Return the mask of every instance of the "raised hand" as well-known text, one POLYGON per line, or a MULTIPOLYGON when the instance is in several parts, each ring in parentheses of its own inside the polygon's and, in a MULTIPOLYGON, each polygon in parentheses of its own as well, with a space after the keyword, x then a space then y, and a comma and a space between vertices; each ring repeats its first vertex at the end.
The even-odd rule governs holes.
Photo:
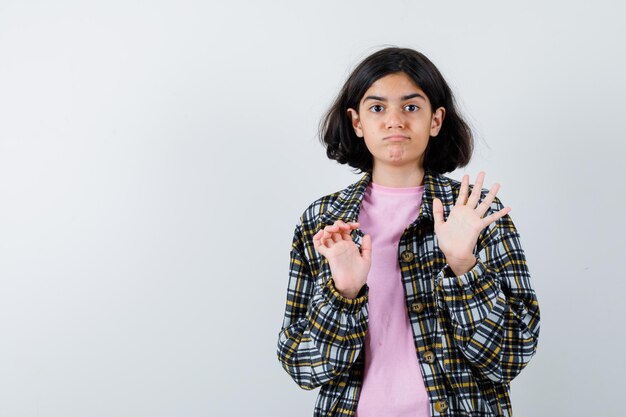
POLYGON ((371 236, 367 234, 363 236, 360 254, 358 246, 354 243, 350 234, 352 229, 358 228, 359 222, 352 222, 346 223, 338 219, 332 226, 328 225, 313 237, 314 248, 328 259, 335 287, 339 293, 347 298, 355 298, 365 283, 371 266, 371 236))
POLYGON ((434 230, 440 247, 446 258, 447 263, 456 275, 461 275, 472 269, 477 260, 473 253, 478 238, 482 230, 490 224, 510 212, 511 207, 505 207, 499 211, 486 217, 482 217, 487 211, 490 206, 500 187, 499 183, 495 183, 482 202, 477 206, 481 193, 485 174, 482 170, 478 175, 472 191, 468 199, 469 185, 469 176, 464 174, 458 198, 449 215, 446 222, 443 218, 443 206, 441 201, 435 197, 433 202, 434 230))

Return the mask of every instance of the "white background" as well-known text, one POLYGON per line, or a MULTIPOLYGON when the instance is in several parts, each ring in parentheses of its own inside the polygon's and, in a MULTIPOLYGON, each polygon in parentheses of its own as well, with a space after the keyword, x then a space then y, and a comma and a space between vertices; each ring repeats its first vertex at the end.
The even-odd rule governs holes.
POLYGON ((311 201, 360 179, 349 168, 328 160, 316 136, 318 123, 351 69, 367 55, 385 45, 412 47, 426 54, 443 71, 476 135, 476 151, 471 166, 447 175, 457 179, 486 170, 486 187, 501 182, 500 196, 518 227, 540 303, 542 319, 538 354, 512 385, 513 408, 517 417, 622 415, 625 290, 624 151, 625 75, 623 8, 618 1, 445 2, 393 1, 242 2, 172 1, 0 1, 0 417, 171 416, 311 416, 316 393, 303 391, 289 378, 276 359, 276 343, 284 309, 289 253, 294 225, 311 201))

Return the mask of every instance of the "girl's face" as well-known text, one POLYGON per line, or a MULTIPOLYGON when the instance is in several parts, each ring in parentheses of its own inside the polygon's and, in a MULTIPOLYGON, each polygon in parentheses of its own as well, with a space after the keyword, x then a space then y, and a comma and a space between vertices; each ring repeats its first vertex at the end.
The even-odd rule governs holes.
POLYGON ((432 112, 429 99, 423 91, 404 73, 394 73, 383 77, 374 82, 365 93, 359 104, 359 109, 348 109, 356 135, 364 139, 366 147, 373 156, 373 169, 379 169, 384 166, 418 166, 423 170, 423 155, 430 137, 438 134, 445 115, 445 109, 441 107, 432 112))

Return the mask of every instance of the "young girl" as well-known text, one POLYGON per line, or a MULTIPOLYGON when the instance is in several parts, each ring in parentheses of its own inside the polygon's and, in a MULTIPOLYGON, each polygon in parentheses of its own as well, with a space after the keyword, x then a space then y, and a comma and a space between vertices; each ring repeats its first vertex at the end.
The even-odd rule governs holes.
POLYGON ((320 388, 313 416, 395 417, 400 416, 510 416, 509 383, 524 368, 536 351, 539 332, 539 309, 519 235, 506 208, 496 196, 499 184, 483 190, 484 172, 480 172, 471 188, 466 174, 460 182, 443 175, 469 163, 474 145, 470 129, 457 112, 452 93, 436 66, 422 54, 410 49, 386 48, 367 57, 350 76, 322 123, 321 135, 328 157, 363 172, 362 179, 342 190, 317 199, 303 213, 295 229, 291 252, 286 308, 283 325, 278 337, 278 358, 289 375, 304 389, 320 388))

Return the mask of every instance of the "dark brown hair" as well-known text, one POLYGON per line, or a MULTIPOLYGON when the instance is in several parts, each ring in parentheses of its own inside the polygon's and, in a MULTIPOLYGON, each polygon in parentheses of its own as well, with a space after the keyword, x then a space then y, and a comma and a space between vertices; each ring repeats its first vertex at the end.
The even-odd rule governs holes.
POLYGON ((424 156, 424 169, 440 173, 450 172, 469 163, 473 152, 473 138, 471 130, 458 112, 452 92, 442 75, 432 62, 424 55, 412 49, 392 47, 376 51, 361 62, 348 78, 334 102, 320 123, 320 140, 325 147, 329 158, 343 164, 347 164, 362 172, 371 171, 373 167, 372 155, 366 147, 364 141, 355 135, 347 108, 359 109, 359 104, 368 88, 377 80, 389 74, 398 73, 405 73, 428 97, 433 111, 439 107, 444 107, 446 111, 444 119, 436 140, 429 140, 424 156))

